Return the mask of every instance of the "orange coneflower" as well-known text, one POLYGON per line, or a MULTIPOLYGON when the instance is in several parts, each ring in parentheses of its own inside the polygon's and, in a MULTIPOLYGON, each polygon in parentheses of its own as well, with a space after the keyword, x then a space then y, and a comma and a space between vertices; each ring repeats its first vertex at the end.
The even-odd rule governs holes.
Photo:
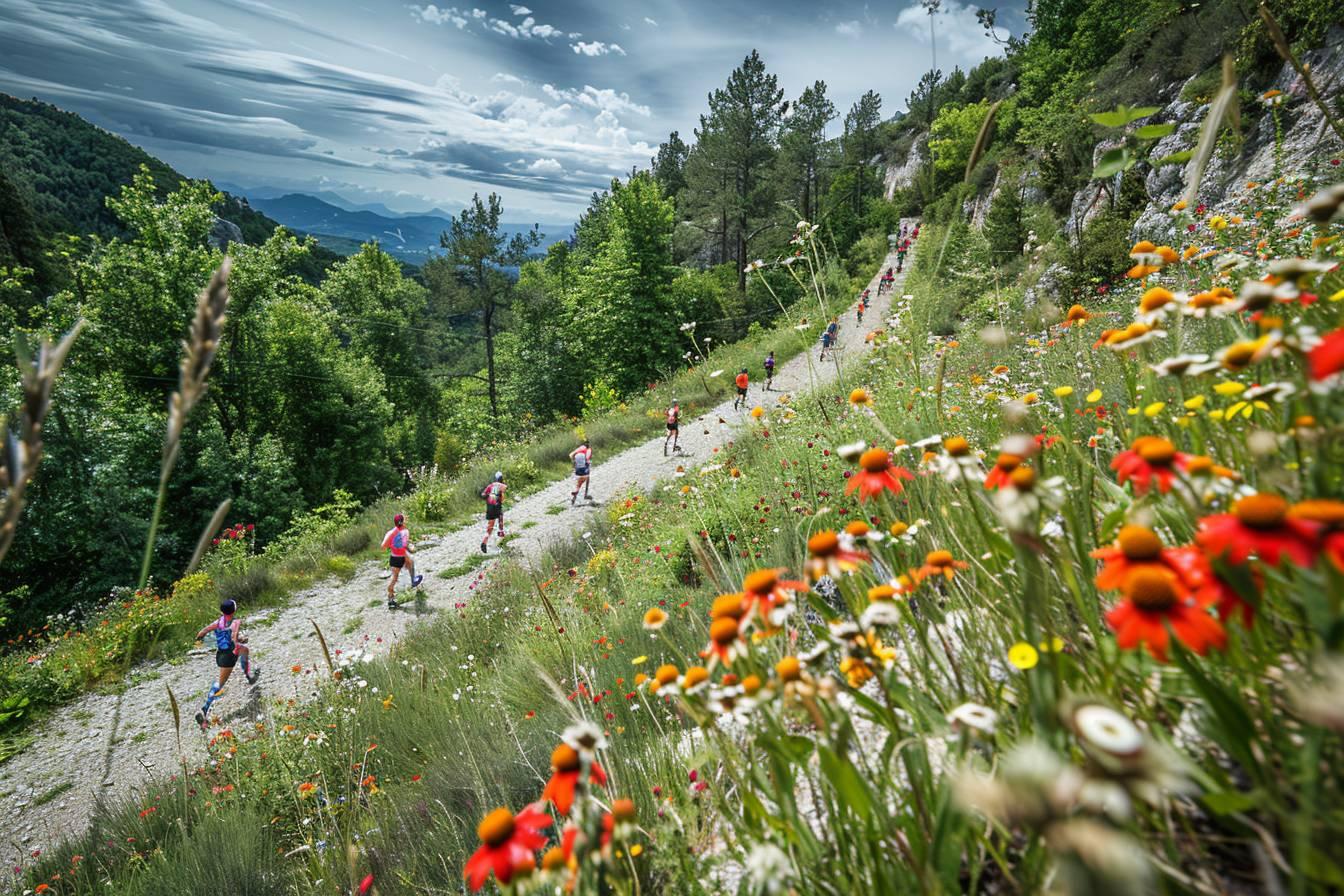
POLYGON ((1102 565, 1095 578, 1096 586, 1102 590, 1117 590, 1122 588, 1129 573, 1137 568, 1154 566, 1167 569, 1176 574, 1187 589, 1194 590, 1205 584, 1207 566, 1201 553, 1192 547, 1171 548, 1164 545, 1157 533, 1144 525, 1130 524, 1122 527, 1113 546, 1099 548, 1091 552, 1091 556, 1100 560, 1102 565))
POLYGON ((1289 510, 1289 516, 1294 519, 1307 521, 1323 527, 1322 548, 1327 557, 1340 569, 1344 571, 1344 501, 1329 499, 1309 499, 1297 503, 1289 510))
POLYGON ((736 656, 740 635, 738 619, 728 616, 715 619, 711 624, 709 634, 710 640, 705 650, 701 655, 707 657, 712 656, 726 665, 731 665, 736 656))
POLYGON ((1106 622, 1116 633, 1116 643, 1121 649, 1130 650, 1143 645, 1158 662, 1166 662, 1169 641, 1168 627, 1187 648, 1202 656, 1211 647, 1222 647, 1226 640, 1226 632, 1212 616, 1194 600, 1189 590, 1175 571, 1156 565, 1148 565, 1133 569, 1128 573, 1122 588, 1122 601, 1106 614, 1106 622))
POLYGON ((1311 519, 1290 515, 1290 504, 1281 496, 1269 493, 1259 493, 1241 498, 1233 505, 1232 513, 1211 515, 1202 519, 1195 540, 1212 557, 1222 557, 1235 564, 1245 563, 1253 554, 1268 565, 1280 566, 1285 557, 1297 565, 1311 566, 1319 552, 1321 524, 1311 519))
MULTIPOLYGON (((561 815, 568 815, 572 806, 581 771, 582 761, 579 752, 567 744, 562 743, 555 748, 552 754, 551 761, 553 772, 541 795, 542 802, 550 801, 561 815)), ((606 786, 607 776, 599 763, 594 758, 590 765, 589 782, 598 786, 606 786)))
POLYGON ((810 589, 806 582, 795 580, 781 580, 780 575, 781 569, 763 569, 753 571, 745 577, 742 585, 743 591, 741 596, 745 609, 744 615, 749 618, 753 612, 758 612, 763 621, 770 626, 770 613, 780 606, 789 603, 791 599, 790 592, 805 592, 810 589))
POLYGON ((1021 456, 1012 453, 1004 452, 999 454, 994 467, 989 471, 984 481, 984 488, 988 490, 998 489, 1008 484, 1010 475, 1022 465, 1023 460, 1021 456))
POLYGON ((860 469, 851 479, 845 490, 847 496, 858 490, 860 501, 866 501, 886 490, 897 496, 903 491, 902 479, 913 480, 913 475, 906 469, 893 464, 890 452, 880 447, 864 451, 859 460, 860 469))
POLYGON ((956 568, 965 569, 969 567, 966 562, 955 560, 951 551, 939 549, 927 552, 925 564, 915 571, 916 578, 921 581, 933 576, 941 575, 950 580, 954 577, 956 568))
POLYGON ((828 575, 833 576, 853 572, 869 560, 868 552, 855 550, 846 542, 850 541, 847 537, 843 539, 833 530, 824 530, 813 535, 808 541, 809 559, 806 566, 808 577, 814 581, 828 575))
POLYGON ((546 844, 546 837, 539 832, 552 824, 552 818, 534 805, 530 805, 515 816, 509 809, 501 807, 488 814, 479 824, 478 831, 482 844, 465 864, 464 875, 472 892, 479 891, 492 871, 500 885, 508 884, 517 868, 525 866, 528 860, 535 862, 534 853, 546 844))
POLYGON ((1065 327, 1076 326, 1082 325, 1092 318, 1092 314, 1085 309, 1081 304, 1074 304, 1068 310, 1064 320, 1061 325, 1065 327))
POLYGON ((1142 496, 1150 490, 1155 479, 1159 493, 1170 492, 1176 471, 1184 471, 1188 456, 1180 452, 1169 440, 1156 436, 1140 436, 1134 440, 1129 449, 1117 455, 1110 466, 1116 471, 1118 483, 1122 485, 1129 481, 1133 482, 1135 495, 1142 496))

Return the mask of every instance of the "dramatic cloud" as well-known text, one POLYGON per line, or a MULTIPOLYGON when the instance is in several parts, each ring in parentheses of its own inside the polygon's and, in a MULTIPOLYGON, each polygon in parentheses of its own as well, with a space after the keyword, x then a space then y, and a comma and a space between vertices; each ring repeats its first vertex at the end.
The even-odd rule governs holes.
MULTIPOLYGON (((120 134, 190 175, 241 186, 245 193, 318 192, 404 211, 459 207, 474 192, 499 191, 510 214, 561 221, 579 212, 592 192, 649 160, 670 130, 691 134, 706 98, 755 47, 790 97, 818 78, 826 80, 842 113, 866 89, 880 90, 890 115, 916 83, 928 52, 928 20, 917 3, 881 19, 861 0, 821 5, 794 0, 744 8, 706 0, 653 0, 638 13, 612 0, 534 7, 506 0, 393 1, 374 10, 366 0, 0 0, 0 91, 47 100, 120 134), (864 60, 891 58, 913 63, 875 69, 864 60)), ((936 22, 939 67, 968 66, 999 47, 985 37, 967 0, 945 0, 936 22)), ((1000 29, 1022 33, 1021 0, 999 10, 1000 29)))

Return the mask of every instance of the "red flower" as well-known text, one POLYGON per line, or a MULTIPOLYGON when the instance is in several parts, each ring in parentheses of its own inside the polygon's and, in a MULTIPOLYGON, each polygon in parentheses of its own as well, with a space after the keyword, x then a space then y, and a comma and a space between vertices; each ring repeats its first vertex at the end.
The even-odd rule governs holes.
POLYGON ((1226 641, 1226 631, 1206 610, 1189 597, 1188 589, 1175 571, 1156 565, 1146 565, 1130 570, 1122 589, 1123 600, 1106 614, 1106 621, 1116 633, 1116 643, 1121 649, 1131 650, 1143 645, 1157 661, 1166 662, 1169 643, 1168 626, 1180 642, 1195 653, 1202 655, 1211 647, 1222 648, 1226 641))
POLYGON ((861 469, 848 483, 845 494, 850 496, 857 488, 861 501, 866 501, 885 490, 897 495, 903 492, 902 479, 913 480, 913 475, 905 468, 893 465, 890 452, 880 448, 866 450, 860 457, 859 464, 861 469))
POLYGON ((1184 471, 1189 456, 1175 450, 1175 446, 1167 439, 1155 436, 1140 436, 1134 440, 1129 449, 1117 455, 1110 466, 1116 471, 1118 483, 1122 485, 1127 481, 1132 481, 1135 494, 1141 496, 1149 491, 1156 479, 1158 491, 1164 493, 1169 492, 1177 470, 1184 471))
POLYGON ((984 488, 988 490, 994 490, 1009 484, 1009 476, 1022 465, 1022 458, 1018 455, 1004 452, 999 454, 994 467, 990 469, 984 481, 984 488))
POLYGON ((358 888, 358 892, 359 896, 366 896, 371 889, 374 882, 374 876, 371 872, 362 880, 358 888))
MULTIPOLYGON (((550 801, 561 815, 568 815, 572 807, 581 770, 581 757, 574 748, 562 743, 556 747, 552 754, 551 761, 553 772, 541 795, 541 801, 550 801)), ((606 786, 608 776, 597 761, 593 760, 590 765, 589 780, 593 785, 606 786)))
POLYGON ((516 868, 535 862, 534 852, 545 845, 546 837, 538 832, 552 824, 552 818, 531 804, 515 816, 509 809, 501 807, 488 814, 477 827, 482 844, 465 864, 464 875, 472 892, 479 891, 492 871, 502 886, 512 879, 516 868))
POLYGON ((1154 531, 1146 526, 1132 524, 1122 527, 1113 546, 1099 548, 1090 553, 1103 563, 1094 581, 1100 590, 1120 590, 1130 572, 1138 568, 1149 567, 1163 568, 1177 574, 1186 596, 1203 586, 1210 573, 1207 562, 1199 551, 1192 547, 1167 548, 1154 531))
POLYGON ((1319 381, 1328 378, 1344 369, 1344 327, 1325 335, 1319 344, 1308 353, 1308 360, 1312 378, 1319 381))
POLYGON ((1289 518, 1319 525, 1324 531, 1322 538, 1322 548, 1328 559, 1336 565, 1340 570, 1344 572, 1344 501, 1332 499, 1309 499, 1297 503, 1289 511, 1289 518))
POLYGON ((1253 553, 1262 561, 1276 567, 1281 565, 1285 556, 1297 565, 1311 566, 1319 551, 1320 523, 1291 516, 1289 503, 1279 495, 1259 493, 1239 499, 1234 505, 1232 513, 1213 515, 1203 518, 1195 538, 1202 548, 1213 557, 1224 557, 1231 563, 1244 564, 1253 553))

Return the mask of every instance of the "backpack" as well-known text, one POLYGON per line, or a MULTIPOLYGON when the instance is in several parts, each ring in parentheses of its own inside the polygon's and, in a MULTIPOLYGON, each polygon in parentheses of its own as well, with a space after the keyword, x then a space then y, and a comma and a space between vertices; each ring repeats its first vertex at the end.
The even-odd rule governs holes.
POLYGON ((573 462, 576 471, 588 468, 590 461, 590 451, 580 451, 573 456, 573 462))
POLYGON ((676 406, 669 408, 666 419, 668 424, 674 424, 678 422, 679 410, 676 406))
POLYGON ((502 485, 497 482, 492 482, 482 491, 482 496, 488 505, 495 506, 500 505, 500 497, 502 489, 502 485))

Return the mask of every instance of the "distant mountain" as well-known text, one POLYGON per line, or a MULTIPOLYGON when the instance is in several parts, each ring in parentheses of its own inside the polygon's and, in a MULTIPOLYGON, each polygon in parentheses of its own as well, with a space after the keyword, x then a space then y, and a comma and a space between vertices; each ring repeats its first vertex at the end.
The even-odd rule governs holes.
MULTIPOLYGON (((96 126, 77 115, 36 100, 25 100, 0 93, 0 208, 0 232, 19 236, 0 240, 0 265, 13 262, 35 269, 39 288, 53 288, 58 274, 44 260, 44 243, 62 234, 116 236, 123 232, 119 221, 106 206, 106 198, 117 194, 145 165, 163 194, 176 189, 187 177, 122 138, 96 126)), ((265 241, 279 225, 241 199, 227 193, 215 213, 238 227, 248 245, 265 241)), ((314 283, 337 256, 321 249, 311 254, 302 274, 314 283)))
MULTIPOLYGON (((384 250, 405 261, 419 264, 440 252, 440 235, 450 228, 451 215, 436 208, 437 214, 383 214, 367 209, 351 210, 310 194, 292 193, 277 197, 253 194, 247 198, 251 205, 291 229, 314 235, 321 243, 326 238, 360 243, 376 239, 384 250)), ((569 238, 573 228, 571 224, 540 224, 546 244, 569 238)), ((500 226, 509 235, 528 232, 534 225, 505 223, 500 226)), ((335 251, 341 251, 334 240, 329 245, 335 251)))

